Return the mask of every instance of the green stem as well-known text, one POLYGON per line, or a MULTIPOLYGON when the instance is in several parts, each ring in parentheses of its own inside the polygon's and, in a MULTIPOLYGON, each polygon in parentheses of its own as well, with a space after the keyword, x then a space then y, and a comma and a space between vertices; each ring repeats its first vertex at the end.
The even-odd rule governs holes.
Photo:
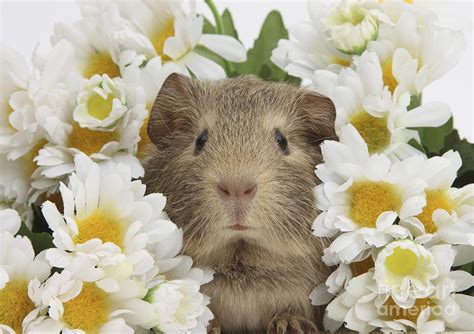
POLYGON ((211 11, 214 17, 216 25, 217 33, 222 35, 225 34, 224 27, 223 23, 222 18, 219 13, 216 6, 215 5, 213 0, 205 0, 206 5, 207 4, 211 11))
MULTIPOLYGON (((213 0, 204 0, 210 9, 214 17, 216 28, 217 34, 224 35, 226 34, 224 26, 221 15, 220 15, 216 6, 213 0)), ((225 69, 228 77, 232 74, 234 70, 232 64, 225 59, 223 58, 225 69)))

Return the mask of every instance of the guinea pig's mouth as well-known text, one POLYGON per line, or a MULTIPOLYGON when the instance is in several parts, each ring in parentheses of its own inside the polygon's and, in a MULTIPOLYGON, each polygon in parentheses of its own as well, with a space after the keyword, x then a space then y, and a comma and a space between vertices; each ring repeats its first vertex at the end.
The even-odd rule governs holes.
POLYGON ((246 230, 251 228, 248 226, 237 223, 236 223, 231 225, 225 226, 229 229, 237 231, 241 231, 246 230))
POLYGON ((245 207, 239 206, 235 207, 235 206, 228 210, 228 224, 226 224, 224 228, 236 231, 242 231, 247 230, 251 228, 247 223, 246 221, 246 217, 248 213, 245 207))

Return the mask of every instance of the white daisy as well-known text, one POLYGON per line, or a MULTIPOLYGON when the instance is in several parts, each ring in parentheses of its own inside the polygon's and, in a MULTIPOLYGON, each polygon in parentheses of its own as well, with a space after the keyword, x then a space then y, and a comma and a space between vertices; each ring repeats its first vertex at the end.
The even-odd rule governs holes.
POLYGON ((409 217, 401 221, 400 225, 407 227, 418 240, 425 243, 429 241, 435 243, 440 241, 448 243, 469 245, 474 246, 474 185, 467 185, 462 188, 451 187, 457 176, 457 172, 462 165, 462 161, 458 152, 449 151, 440 157, 434 157, 422 160, 416 170, 420 177, 426 180, 427 184, 427 189, 425 190, 427 202, 422 213, 414 217, 409 217))
POLYGON ((377 53, 381 61, 384 81, 396 98, 407 92, 415 96, 419 96, 424 88, 430 83, 440 78, 456 65, 465 46, 464 36, 461 32, 439 27, 430 19, 424 20, 421 25, 415 12, 403 12, 394 26, 389 24, 381 24, 378 39, 368 43, 367 49, 377 53))
POLYGON ((9 207, 19 210, 22 215, 29 210, 30 204, 28 193, 30 186, 32 174, 37 167, 33 160, 37 156, 38 152, 46 143, 46 132, 42 129, 41 124, 37 117, 38 113, 43 113, 51 109, 48 103, 62 97, 60 90, 53 86, 51 80, 55 75, 50 63, 44 73, 32 74, 21 55, 3 45, 0 57, 1 70, 0 115, 0 158, 2 169, 0 180, 0 200, 2 206, 9 207))
POLYGON ((17 233, 20 226, 20 217, 14 210, 2 210, 0 213, 1 222, 0 227, 0 281, 0 330, 4 330, 8 333, 20 333, 22 330, 22 324, 25 317, 36 307, 32 299, 35 285, 44 280, 50 275, 50 267, 44 257, 44 253, 40 253, 36 258, 31 242, 27 237, 13 235, 17 233))
POLYGON ((120 76, 119 58, 121 50, 118 42, 114 35, 118 27, 123 24, 123 20, 113 6, 108 5, 102 7, 102 11, 93 16, 89 15, 72 24, 57 23, 54 28, 54 35, 50 38, 53 46, 64 40, 70 42, 73 47, 74 52, 73 61, 68 71, 74 71, 84 78, 88 79, 95 75, 100 75, 107 74, 111 79, 120 76))
MULTIPOLYGON (((0 134, 0 151, 5 152, 6 158, 12 162, 5 162, 5 173, 0 181, 3 194, 6 198, 0 201, 13 201, 12 205, 16 208, 20 209, 21 204, 28 208, 33 200, 27 190, 30 186, 32 175, 38 166, 34 160, 38 153, 48 141, 48 133, 44 127, 44 119, 60 111, 68 104, 69 96, 68 92, 59 81, 61 68, 56 61, 56 57, 52 57, 45 62, 42 70, 28 76, 23 84, 18 84, 15 92, 11 94, 8 101, 11 112, 7 123, 12 131, 0 134)), ((18 62, 21 57, 5 47, 2 54, 2 69, 10 71, 18 67, 14 62, 18 62)), ((20 74, 16 75, 12 72, 8 72, 8 77, 15 78, 15 82, 20 80, 20 74)), ((52 52, 53 55, 63 50, 55 47, 52 52)), ((9 91, 6 86, 5 92, 9 91)), ((2 154, 1 160, 5 159, 2 154)), ((6 85, 9 80, 5 80, 6 85)))
POLYGON ((278 43, 278 47, 273 50, 271 58, 272 62, 283 70, 291 75, 304 79, 311 78, 315 70, 326 69, 337 72, 342 68, 350 66, 352 62, 352 57, 338 50, 329 40, 326 32, 326 28, 323 23, 327 16, 328 8, 317 1, 308 1, 308 9, 310 21, 301 23, 289 28, 290 40, 281 39, 278 43))
POLYGON ((336 107, 336 133, 340 133, 342 127, 350 123, 355 127, 368 145, 370 153, 382 153, 403 156, 419 153, 407 143, 412 139, 420 141, 418 133, 410 128, 417 127, 436 127, 445 123, 451 115, 449 108, 446 104, 438 103, 427 103, 412 110, 406 110, 410 103, 410 94, 405 94, 397 101, 393 101, 390 93, 383 80, 383 72, 376 53, 366 52, 354 60, 354 68, 343 69, 337 74, 327 71, 316 71, 313 78, 316 90, 332 99, 336 107))
POLYGON ((200 285, 209 282, 212 278, 212 274, 196 268, 188 275, 192 278, 186 278, 175 280, 165 280, 160 282, 149 290, 145 300, 152 304, 155 311, 155 315, 151 325, 155 331, 166 333, 205 333, 209 321, 214 317, 207 306, 210 302, 208 297, 200 292, 200 285))
POLYGON ((351 0, 344 0, 336 6, 330 7, 323 22, 328 33, 328 40, 340 51, 347 54, 362 54, 365 50, 368 42, 377 38, 378 34, 378 28, 380 23, 390 21, 382 12, 379 7, 374 4, 351 0))
POLYGON ((120 120, 123 118, 128 109, 126 105, 126 87, 122 80, 118 79, 111 79, 106 75, 94 75, 88 80, 84 81, 82 89, 77 96, 77 105, 73 113, 74 120, 82 127, 93 129, 101 128, 106 131, 112 131, 116 129, 120 120))
POLYGON ((69 188, 62 184, 60 188, 64 210, 63 214, 58 211, 56 205, 49 201, 43 204, 42 210, 46 220, 53 232, 53 242, 57 248, 48 250, 46 255, 49 261, 58 268, 69 268, 74 265, 75 257, 79 254, 84 254, 92 258, 92 264, 101 268, 111 264, 115 265, 121 262, 124 254, 126 261, 133 264, 133 275, 143 275, 154 268, 154 261, 152 256, 146 249, 147 244, 153 241, 156 235, 175 229, 175 225, 168 220, 155 218, 162 213, 154 211, 163 208, 162 202, 159 197, 149 195, 144 197, 145 187, 140 181, 132 181, 131 170, 124 164, 99 166, 84 155, 77 155, 75 159, 75 171, 70 178, 69 188))
POLYGON ((1 79, 0 102, 0 152, 4 153, 8 153, 8 160, 14 160, 32 150, 40 143, 42 136, 40 131, 34 114, 36 105, 35 104, 34 96, 38 87, 38 81, 32 74, 26 62, 22 56, 12 49, 2 44, 0 56, 0 75, 1 79))
POLYGON ((342 262, 349 263, 356 259, 361 260, 364 251, 373 246, 380 247, 395 238, 405 238, 409 236, 409 230, 394 224, 397 217, 401 219, 421 213, 426 201, 423 190, 427 186, 422 179, 402 177, 413 167, 416 156, 393 164, 386 156, 376 154, 369 157, 368 146, 352 125, 348 125, 342 128, 340 136, 340 142, 327 141, 322 144, 321 148, 325 163, 317 166, 316 174, 323 183, 317 186, 315 190, 319 209, 323 211, 316 219, 313 226, 315 235, 320 236, 331 237, 342 231, 328 248, 328 252, 342 262))
POLYGON ((133 333, 133 325, 142 325, 148 322, 154 313, 150 304, 142 300, 148 291, 141 282, 135 281, 126 275, 118 274, 115 278, 119 283, 115 286, 109 286, 99 285, 95 282, 84 282, 79 280, 69 272, 65 270, 60 273, 56 273, 41 286, 36 301, 39 306, 35 311, 34 316, 30 316, 25 325, 30 332, 65 333, 133 333))
POLYGON ((395 241, 385 246, 379 253, 375 262, 375 268, 374 277, 377 282, 381 293, 389 293, 395 302, 406 309, 412 307, 416 299, 424 298, 432 294, 435 288, 432 282, 439 274, 432 254, 422 246, 410 240, 395 241))
POLYGON ((165 68, 169 66, 177 67, 180 73, 195 76, 200 79, 220 79, 226 77, 225 71, 217 63, 199 54, 194 48, 200 44, 226 59, 233 62, 243 62, 246 58, 246 51, 239 41, 229 36, 213 34, 202 34, 204 17, 196 14, 195 1, 191 1, 189 12, 185 12, 181 1, 174 1, 168 0, 164 1, 137 0, 118 3, 120 14, 132 23, 132 30, 127 27, 117 32, 117 38, 124 50, 133 50, 144 55, 149 59, 157 56, 161 58, 165 68))
MULTIPOLYGON (((437 332, 449 329, 472 330, 473 318, 470 304, 474 301, 473 297, 454 293, 470 288, 474 283, 474 277, 466 272, 460 271, 450 272, 456 254, 450 245, 437 245, 428 250, 435 260, 439 276, 432 282, 435 287, 434 293, 426 297, 416 299, 410 307, 403 307, 397 304, 393 298, 380 290, 372 270, 354 278, 349 282, 345 291, 331 302, 326 309, 328 317, 341 323, 345 322, 347 328, 360 332, 369 332, 379 327, 383 332, 394 332, 415 330, 419 332, 437 332)), ((399 269, 405 267, 405 263, 399 263, 399 269)))
MULTIPOLYGON (((366 258, 359 261, 348 264, 342 263, 337 263, 337 269, 332 272, 328 277, 325 282, 320 284, 311 292, 310 297, 312 304, 318 306, 327 304, 339 294, 346 286, 349 281, 355 276, 357 276, 367 272, 374 267, 374 262, 370 253, 368 253, 366 258)), ((324 258, 327 263, 327 255, 324 258)), ((332 263, 328 264, 332 266, 332 263)))

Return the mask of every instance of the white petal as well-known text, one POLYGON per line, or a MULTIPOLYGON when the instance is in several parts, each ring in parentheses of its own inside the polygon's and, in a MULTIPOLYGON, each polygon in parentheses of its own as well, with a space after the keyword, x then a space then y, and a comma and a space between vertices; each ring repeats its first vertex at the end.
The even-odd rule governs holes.
POLYGON ((225 78, 226 76, 224 69, 214 62, 202 56, 193 52, 184 57, 182 61, 191 72, 199 79, 206 80, 216 80, 225 78))
POLYGON ((225 59, 235 62, 244 62, 246 59, 246 51, 240 42, 230 36, 210 34, 203 34, 201 38, 199 43, 206 47, 217 54, 221 56, 225 59))
POLYGON ((406 113, 397 121, 397 125, 401 127, 437 127, 442 125, 446 123, 451 116, 450 108, 448 104, 437 102, 430 102, 432 103, 427 103, 406 113))

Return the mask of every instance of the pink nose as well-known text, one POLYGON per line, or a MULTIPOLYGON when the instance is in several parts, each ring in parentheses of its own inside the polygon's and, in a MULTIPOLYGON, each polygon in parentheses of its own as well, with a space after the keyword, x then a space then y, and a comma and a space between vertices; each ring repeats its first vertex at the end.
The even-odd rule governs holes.
POLYGON ((255 182, 247 180, 238 181, 230 179, 224 179, 218 183, 217 187, 217 191, 222 200, 227 201, 236 200, 244 202, 249 202, 255 197, 257 186, 255 182))

